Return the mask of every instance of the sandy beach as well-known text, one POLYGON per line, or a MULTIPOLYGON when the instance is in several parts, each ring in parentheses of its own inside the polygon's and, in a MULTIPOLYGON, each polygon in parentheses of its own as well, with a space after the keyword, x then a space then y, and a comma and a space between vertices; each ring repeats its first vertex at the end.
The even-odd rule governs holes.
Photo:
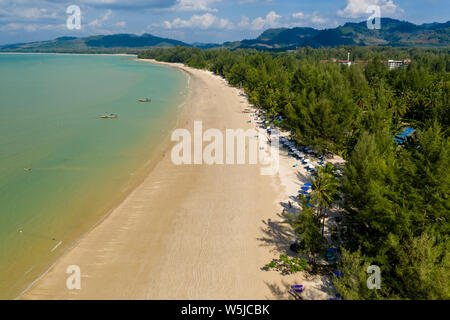
MULTIPOLYGON (((302 273, 282 277, 279 272, 262 270, 263 266, 286 251, 289 244, 287 230, 283 226, 281 213, 289 200, 294 198, 302 182, 309 180, 303 169, 291 167, 296 161, 282 151, 279 174, 271 176, 260 175, 260 165, 185 165, 177 166, 171 161, 170 151, 176 142, 169 142, 160 160, 145 179, 111 214, 80 240, 76 246, 55 263, 50 270, 19 298, 24 299, 293 299, 288 292, 291 285, 304 284, 307 288, 304 298, 309 299, 327 299, 331 294, 328 277, 304 278, 302 273), (78 265, 81 270, 81 290, 68 290, 66 286, 67 267, 71 265, 78 265)), ((209 72, 195 69, 176 64, 169 64, 190 74, 191 94, 180 116, 178 127, 192 131, 194 121, 202 120, 204 129, 216 128, 224 132, 228 129, 255 129, 255 121, 249 122, 249 104, 238 89, 230 87, 225 80, 209 72)))

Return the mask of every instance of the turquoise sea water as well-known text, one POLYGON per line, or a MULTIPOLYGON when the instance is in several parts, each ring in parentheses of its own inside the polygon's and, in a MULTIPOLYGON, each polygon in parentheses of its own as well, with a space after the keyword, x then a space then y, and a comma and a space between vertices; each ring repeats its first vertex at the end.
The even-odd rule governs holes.
POLYGON ((177 112, 186 97, 188 81, 186 76, 179 71, 168 67, 133 61, 132 57, 120 56, 0 54, 0 298, 14 298, 40 275, 80 237, 105 215, 119 199, 125 195, 143 173, 161 141, 175 124, 177 112), (118 119, 99 119, 106 113, 118 114, 118 119), (138 103, 137 98, 152 98, 152 103, 138 103))

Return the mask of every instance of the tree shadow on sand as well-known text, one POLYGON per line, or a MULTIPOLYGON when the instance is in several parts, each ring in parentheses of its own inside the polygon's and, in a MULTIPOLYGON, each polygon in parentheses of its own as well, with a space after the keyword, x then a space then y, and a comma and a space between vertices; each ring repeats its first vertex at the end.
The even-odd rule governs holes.
POLYGON ((270 290, 273 296, 274 297, 265 297, 270 300, 276 298, 274 299, 283 300, 301 300, 301 295, 294 293, 291 292, 291 284, 286 282, 282 280, 281 283, 281 287, 278 283, 273 283, 265 282, 266 285, 270 290))
POLYGON ((283 208, 284 208, 282 213, 278 213, 277 216, 281 219, 278 221, 274 221, 270 219, 264 220, 262 221, 263 225, 261 229, 263 236, 257 239, 261 242, 261 246, 267 247, 271 247, 271 252, 286 253, 289 249, 289 244, 291 240, 292 242, 293 235, 289 227, 284 221, 287 217, 287 212, 294 212, 295 208, 290 208, 289 203, 282 203, 283 208))

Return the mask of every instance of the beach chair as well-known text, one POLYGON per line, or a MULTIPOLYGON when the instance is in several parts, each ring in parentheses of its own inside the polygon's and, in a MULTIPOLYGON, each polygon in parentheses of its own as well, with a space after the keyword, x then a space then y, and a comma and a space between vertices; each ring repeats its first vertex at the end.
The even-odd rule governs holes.
POLYGON ((302 293, 303 293, 305 288, 304 287, 303 285, 293 285, 289 291, 290 294, 297 300, 303 300, 302 293))
POLYGON ((331 253, 328 253, 325 255, 326 261, 331 262, 329 261, 334 261, 336 260, 335 256, 331 253))
POLYGON ((293 285, 289 291, 294 298, 300 300, 302 300, 302 293, 303 293, 305 288, 304 287, 303 285, 293 285))
POLYGON ((302 285, 293 285, 292 287, 291 285, 291 290, 296 293, 302 293, 304 289, 304 286, 302 285))
POLYGON ((336 277, 340 278, 343 277, 343 272, 338 270, 334 270, 333 273, 336 277))

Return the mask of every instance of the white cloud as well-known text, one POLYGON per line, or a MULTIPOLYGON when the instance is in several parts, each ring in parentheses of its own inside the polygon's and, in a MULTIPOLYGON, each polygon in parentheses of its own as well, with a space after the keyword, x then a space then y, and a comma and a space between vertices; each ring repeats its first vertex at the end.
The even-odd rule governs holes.
MULTIPOLYGON (((57 10, 49 10, 45 8, 13 6, 7 9, 0 6, 0 22, 3 22, 11 20, 15 20, 14 23, 18 21, 38 22, 41 20, 49 21, 47 20, 54 20, 59 17, 57 10)), ((0 5, 2 4, 0 1, 0 5)))
POLYGON ((267 4, 272 3, 275 1, 273 0, 241 0, 238 2, 240 5, 247 4, 267 4))
POLYGON ((217 3, 222 1, 220 0, 177 0, 176 4, 173 8, 173 10, 180 11, 199 11, 216 12, 219 11, 211 6, 217 3))
POLYGON ((368 15, 367 11, 368 7, 372 5, 376 5, 380 7, 381 13, 387 15, 391 15, 396 13, 403 12, 403 11, 399 6, 394 3, 394 0, 347 0, 347 6, 342 10, 338 10, 337 14, 340 16, 350 18, 357 18, 368 15))
POLYGON ((4 25, 0 25, 0 31, 22 31, 33 32, 41 30, 63 30, 66 26, 63 24, 56 25, 54 24, 37 24, 29 23, 31 24, 23 23, 9 23, 4 25))
POLYGON ((250 19, 248 17, 244 16, 243 16, 241 20, 238 24, 238 28, 243 29, 247 28, 248 27, 250 23, 250 19))
POLYGON ((88 23, 88 26, 98 28, 98 27, 102 27, 105 23, 107 21, 111 18, 113 14, 112 12, 113 11, 108 9, 99 19, 96 19, 88 23))
POLYGON ((172 21, 164 21, 164 27, 168 29, 196 28, 205 29, 227 29, 229 30, 234 29, 234 24, 227 19, 219 18, 215 16, 210 13, 206 13, 202 15, 196 15, 192 16, 189 20, 184 20, 180 18, 177 18, 172 21))
POLYGON ((304 13, 300 12, 292 14, 286 24, 287 27, 307 27, 326 28, 332 25, 329 18, 321 15, 316 11, 310 13, 304 13))
POLYGON ((116 25, 118 27, 125 27, 126 25, 126 21, 119 21, 121 22, 117 22, 116 25))
POLYGON ((106 13, 103 16, 102 14, 101 20, 103 21, 107 21, 112 15, 112 10, 110 10, 108 9, 106 13))
POLYGON ((295 19, 301 19, 305 18, 305 14, 301 12, 298 12, 293 14, 292 13, 292 17, 295 19))
POLYGON ((319 16, 317 12, 313 12, 313 13, 310 18, 310 21, 315 24, 324 24, 328 22, 329 20, 327 18, 319 16))
POLYGON ((259 30, 279 27, 280 25, 279 21, 282 17, 275 12, 276 11, 272 11, 267 14, 265 18, 261 17, 259 17, 253 20, 251 24, 251 29, 255 30, 259 30))

